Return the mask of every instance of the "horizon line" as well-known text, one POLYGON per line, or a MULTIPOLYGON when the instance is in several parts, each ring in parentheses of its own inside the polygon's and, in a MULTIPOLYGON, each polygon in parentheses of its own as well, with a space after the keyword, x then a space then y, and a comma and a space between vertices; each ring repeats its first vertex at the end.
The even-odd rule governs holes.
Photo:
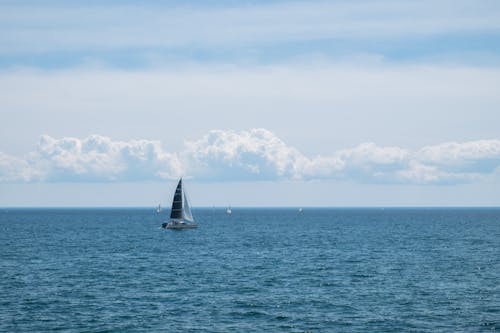
MULTIPOLYGON (((297 209, 301 208, 304 209, 393 209, 416 208, 421 209, 438 208, 463 208, 467 209, 478 208, 487 208, 500 209, 500 206, 482 205, 434 205, 395 205, 391 206, 377 205, 327 206, 296 206, 298 205, 288 206, 285 205, 281 206, 235 206, 231 205, 231 209, 297 209)), ((0 210, 17 209, 149 209, 154 210, 157 206, 152 205, 150 206, 90 206, 92 205, 76 206, 67 205, 59 206, 27 206, 0 206, 0 210)), ((191 206, 192 209, 225 209, 229 206, 225 205, 226 206, 191 206)), ((170 211, 168 207, 165 211, 170 211)))

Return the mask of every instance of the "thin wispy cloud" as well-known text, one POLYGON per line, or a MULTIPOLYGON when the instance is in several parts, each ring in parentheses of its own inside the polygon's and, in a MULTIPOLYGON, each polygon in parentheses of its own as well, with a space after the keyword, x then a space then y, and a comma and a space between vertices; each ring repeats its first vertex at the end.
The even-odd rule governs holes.
MULTIPOLYGON (((318 103, 328 104, 330 108, 353 107, 359 106, 368 109, 379 105, 390 106, 396 111, 412 108, 418 103, 422 111, 437 105, 457 110, 474 103, 486 111, 500 102, 496 88, 500 83, 500 69, 496 67, 479 68, 467 66, 405 65, 372 64, 364 65, 352 63, 321 62, 315 65, 303 63, 288 63, 270 66, 197 65, 163 69, 134 71, 116 70, 104 68, 82 68, 54 71, 23 69, 0 72, 0 95, 6 108, 21 107, 25 109, 35 109, 35 103, 39 111, 51 111, 64 108, 68 111, 95 106, 103 112, 119 108, 124 109, 135 102, 149 107, 158 105, 177 106, 181 101, 184 106, 192 105, 199 109, 201 105, 213 102, 223 105, 235 101, 242 102, 252 98, 255 105, 264 100, 268 105, 288 99, 309 102, 316 107, 318 103)), ((215 107, 212 112, 219 111, 215 107)))
POLYGON ((394 40, 405 47, 397 52, 400 57, 407 57, 403 49, 411 49, 429 54, 455 52, 453 45, 464 47, 457 52, 471 52, 467 45, 479 46, 481 52, 495 52, 484 43, 477 43, 477 38, 498 38, 500 6, 496 1, 483 1, 479 4, 468 1, 420 1, 416 2, 368 1, 355 1, 260 2, 249 4, 222 4, 211 6, 200 3, 139 6, 104 3, 90 6, 62 4, 38 5, 34 3, 22 6, 11 4, 2 6, 0 14, 0 52, 5 55, 13 54, 18 55, 54 53, 59 59, 67 53, 83 62, 89 59, 110 61, 115 65, 124 59, 130 65, 140 57, 140 63, 155 63, 158 59, 176 57, 190 61, 198 61, 197 54, 206 60, 238 61, 259 53, 261 49, 269 50, 270 45, 280 45, 277 49, 266 53, 277 53, 284 57, 305 54, 389 54, 394 46, 394 40), (414 46, 420 44, 422 38, 450 38, 432 50, 416 50, 414 46), (474 43, 454 42, 458 35, 465 40, 476 39, 474 43), (103 56, 102 52, 121 52, 103 56))
POLYGON ((399 147, 382 147, 372 143, 364 143, 355 147, 333 152, 327 156, 309 156, 288 145, 269 130, 263 129, 252 129, 247 131, 213 130, 197 140, 185 143, 184 151, 170 152, 163 149, 160 142, 148 140, 115 141, 105 136, 95 135, 82 139, 74 138, 53 138, 47 135, 41 137, 36 150, 20 158, 0 153, 0 181, 5 182, 107 182, 159 180, 173 179, 183 175, 200 181, 301 180, 336 179, 364 183, 432 184, 453 184, 476 181, 483 177, 500 172, 500 140, 482 140, 459 143, 454 142, 429 146, 413 151, 399 147))

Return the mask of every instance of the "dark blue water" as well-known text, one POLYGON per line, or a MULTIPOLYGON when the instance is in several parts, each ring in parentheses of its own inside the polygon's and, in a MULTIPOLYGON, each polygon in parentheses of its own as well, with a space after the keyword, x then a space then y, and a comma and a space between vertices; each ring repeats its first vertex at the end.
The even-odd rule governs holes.
POLYGON ((301 215, 294 209, 234 209, 230 217, 223 210, 199 209, 193 211, 200 225, 197 230, 175 231, 157 229, 162 221, 151 209, 11 209, 0 212, 0 332, 13 332, 334 332, 475 332, 500 330, 500 209, 305 209, 301 215))

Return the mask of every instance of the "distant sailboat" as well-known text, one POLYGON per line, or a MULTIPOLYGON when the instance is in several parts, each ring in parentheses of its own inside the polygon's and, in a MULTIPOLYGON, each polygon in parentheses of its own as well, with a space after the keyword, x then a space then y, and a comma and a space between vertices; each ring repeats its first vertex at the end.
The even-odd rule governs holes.
POLYGON ((159 204, 156 210, 157 213, 160 213, 162 211, 161 204, 159 204))
POLYGON ((226 214, 230 215, 231 214, 232 214, 231 206, 229 205, 226 211, 226 214))
POLYGON ((162 224, 162 228, 169 229, 190 229, 197 228, 197 224, 194 223, 194 219, 192 215, 189 203, 185 192, 182 185, 182 177, 178 183, 173 199, 170 218, 170 221, 162 224))

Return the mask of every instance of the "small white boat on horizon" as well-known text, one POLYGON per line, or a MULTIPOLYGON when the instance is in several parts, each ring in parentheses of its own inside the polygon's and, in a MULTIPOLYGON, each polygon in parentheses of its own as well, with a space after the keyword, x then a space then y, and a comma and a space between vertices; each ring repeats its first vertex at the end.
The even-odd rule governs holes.
POLYGON ((231 214, 232 214, 231 206, 229 205, 227 209, 226 210, 226 214, 230 215, 231 214))

